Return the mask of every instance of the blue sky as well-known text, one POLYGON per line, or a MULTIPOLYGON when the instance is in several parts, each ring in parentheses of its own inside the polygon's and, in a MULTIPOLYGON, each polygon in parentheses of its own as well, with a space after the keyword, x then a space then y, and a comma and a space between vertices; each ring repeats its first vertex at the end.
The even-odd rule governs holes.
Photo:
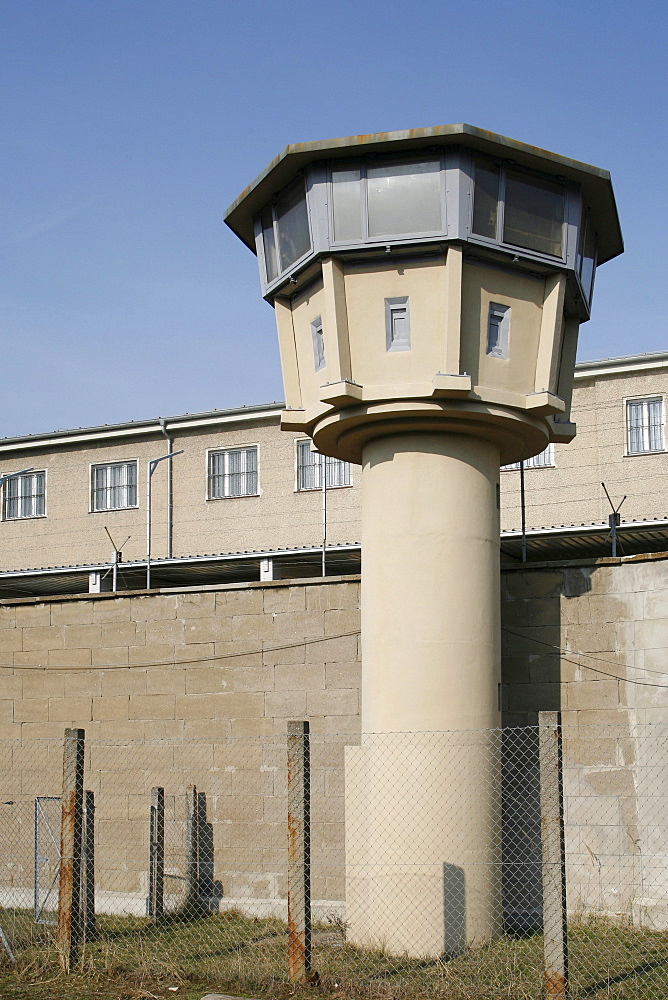
POLYGON ((667 168, 666 59, 668 8, 661 2, 442 0, 350 0, 265 2, 234 0, 0 0, 0 333, 3 361, 0 400, 0 436, 281 400, 282 392, 273 311, 260 297, 255 258, 222 224, 223 210, 275 154, 289 142, 465 121, 611 170, 627 252, 598 271, 593 319, 581 329, 580 359, 667 350, 665 281, 668 216, 665 193, 667 168))

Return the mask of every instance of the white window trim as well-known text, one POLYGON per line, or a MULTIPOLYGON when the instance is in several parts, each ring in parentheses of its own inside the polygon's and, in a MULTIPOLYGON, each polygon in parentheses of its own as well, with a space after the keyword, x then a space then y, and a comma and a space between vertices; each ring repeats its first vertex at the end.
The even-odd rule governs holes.
POLYGON ((636 458, 639 457, 666 454, 666 406, 664 393, 656 392, 642 395, 627 396, 623 397, 624 415, 624 457, 636 458), (629 403, 640 402, 649 402, 654 400, 661 400, 661 417, 662 415, 661 425, 662 447, 658 449, 645 450, 641 451, 631 451, 629 447, 630 442, 629 425, 629 403))
MULTIPOLYGON (((313 446, 312 441, 308 438, 300 438, 294 438, 294 493, 313 493, 322 491, 322 484, 312 487, 299 487, 299 445, 303 442, 308 442, 313 453, 320 454, 313 446)), ((353 486, 352 463, 347 462, 348 467, 349 483, 330 485, 326 487, 328 492, 334 489, 347 489, 353 486)))
POLYGON ((113 461, 89 463, 89 513, 107 513, 122 510, 129 510, 138 509, 140 505, 140 462, 138 458, 130 458, 113 461), (94 470, 98 468, 134 464, 135 464, 137 472, 137 503, 130 505, 126 505, 119 507, 96 508, 94 504, 94 497, 95 493, 94 484, 94 470))
MULTIPOLYGON (((26 515, 22 515, 15 517, 5 517, 5 505, 7 481, 2 485, 0 500, 0 520, 8 522, 31 520, 45 518, 47 514, 47 469, 37 469, 23 475, 28 476, 44 475, 44 513, 26 515)), ((11 478, 22 478, 21 476, 13 477, 11 478)))
POLYGON ((212 502, 242 500, 254 497, 258 497, 262 495, 262 490, 260 482, 260 455, 261 453, 260 444, 256 442, 248 442, 207 448, 205 454, 205 493, 204 498, 206 502, 212 502), (209 495, 210 475, 210 456, 217 453, 251 449, 252 447, 256 452, 256 481, 257 491, 252 493, 230 496, 213 497, 209 495))

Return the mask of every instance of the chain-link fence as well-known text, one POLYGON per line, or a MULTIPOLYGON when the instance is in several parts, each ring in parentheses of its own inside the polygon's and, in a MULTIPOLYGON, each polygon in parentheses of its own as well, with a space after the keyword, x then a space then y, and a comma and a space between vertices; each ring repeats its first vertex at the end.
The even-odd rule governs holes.
POLYGON ((481 732, 375 735, 360 740, 314 734, 205 741, 84 742, 79 731, 68 731, 81 751, 80 768, 69 773, 62 741, 35 740, 0 744, 0 964, 43 969, 68 957, 91 968, 206 977, 235 991, 266 993, 291 975, 306 975, 333 994, 405 997, 429 993, 455 998, 566 996, 567 984, 572 997, 654 998, 668 996, 668 726, 633 725, 621 716, 619 724, 596 727, 534 727, 481 732))

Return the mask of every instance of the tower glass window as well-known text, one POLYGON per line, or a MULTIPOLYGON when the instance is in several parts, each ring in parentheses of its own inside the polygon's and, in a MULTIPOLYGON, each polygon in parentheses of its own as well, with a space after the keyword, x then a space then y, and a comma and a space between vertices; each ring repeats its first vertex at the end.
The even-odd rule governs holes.
POLYGON ((508 243, 554 256, 562 257, 564 210, 564 192, 562 187, 554 182, 508 171, 506 175, 503 241, 508 243))
POLYGON ((6 480, 3 486, 3 519, 8 520, 45 516, 45 471, 20 474, 6 480))

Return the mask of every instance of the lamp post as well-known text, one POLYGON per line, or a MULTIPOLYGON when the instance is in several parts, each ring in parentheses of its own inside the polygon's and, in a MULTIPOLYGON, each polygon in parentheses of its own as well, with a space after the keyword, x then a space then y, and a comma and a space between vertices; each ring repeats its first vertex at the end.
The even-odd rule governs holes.
POLYGON ((151 573, 151 510, 152 492, 151 490, 153 473, 160 462, 171 459, 177 455, 183 453, 184 449, 174 452, 170 452, 154 460, 150 460, 147 464, 147 514, 146 543, 147 547, 146 568, 146 590, 150 589, 151 573))
POLYGON ((499 533, 500 466, 529 459, 553 441, 568 443, 576 432, 569 415, 578 328, 590 315, 595 267, 623 252, 611 180, 606 171, 466 124, 288 145, 228 209, 224 221, 258 257, 263 295, 275 308, 286 402, 281 428, 310 436, 319 452, 362 465, 362 644, 361 743, 346 752, 346 918, 351 942, 417 956, 451 954, 468 943, 489 941, 502 930, 500 784, 491 762, 498 752, 500 662, 499 533), (470 731, 454 752, 442 733, 470 731))

